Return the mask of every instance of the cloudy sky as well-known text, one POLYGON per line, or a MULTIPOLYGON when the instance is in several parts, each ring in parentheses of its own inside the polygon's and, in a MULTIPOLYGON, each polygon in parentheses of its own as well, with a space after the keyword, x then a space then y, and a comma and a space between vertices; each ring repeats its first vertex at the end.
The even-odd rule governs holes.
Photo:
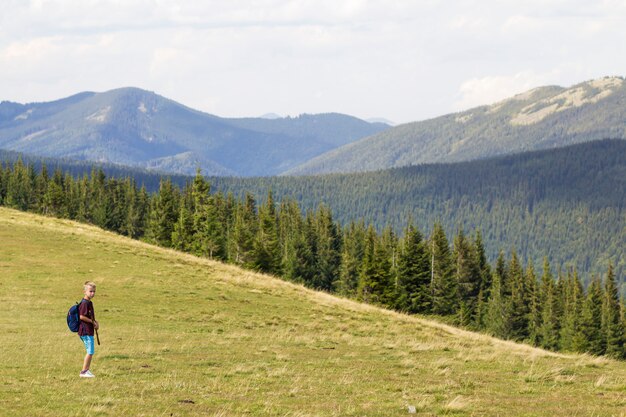
POLYGON ((607 75, 626 75, 626 0, 518 0, 446 1, 416 0, 231 0, 227 1, 133 0, 0 0, 0 99, 20 102, 47 101, 83 91, 102 91, 125 86, 142 87, 197 109, 222 116, 257 116, 271 112, 286 116, 304 113, 341 112, 364 118, 381 117, 397 122, 421 120, 483 104, 487 104, 540 85, 555 84, 565 86, 607 75))

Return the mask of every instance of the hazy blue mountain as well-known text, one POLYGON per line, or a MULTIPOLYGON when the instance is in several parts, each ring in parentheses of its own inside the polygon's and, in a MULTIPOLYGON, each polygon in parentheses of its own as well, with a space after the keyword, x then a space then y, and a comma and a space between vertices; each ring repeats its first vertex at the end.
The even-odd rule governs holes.
POLYGON ((200 165, 205 175, 271 175, 280 173, 336 147, 386 129, 387 125, 369 123, 353 117, 338 114, 304 115, 294 118, 262 119, 227 119, 197 111, 151 92, 135 88, 123 88, 101 93, 85 92, 54 102, 24 104, 5 102, 0 103, 0 148, 40 155, 103 162, 109 162, 190 174, 200 165))
POLYGON ((451 114, 424 121, 404 124, 333 150, 286 172, 295 175, 337 172, 361 172, 426 163, 463 161, 532 150, 547 149, 606 138, 626 138, 626 83, 621 77, 607 77, 566 88, 554 86, 537 88, 491 105, 478 107, 459 113, 451 114))

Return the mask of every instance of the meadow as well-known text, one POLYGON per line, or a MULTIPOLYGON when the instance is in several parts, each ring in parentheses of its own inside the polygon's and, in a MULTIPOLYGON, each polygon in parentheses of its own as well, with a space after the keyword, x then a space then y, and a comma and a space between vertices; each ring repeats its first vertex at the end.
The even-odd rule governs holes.
POLYGON ((411 405, 418 416, 626 416, 626 363, 583 355, 557 354, 453 328, 425 318, 400 314, 314 291, 278 279, 124 238, 83 224, 0 208, 0 416, 221 416, 242 415, 283 416, 406 416, 411 405), (69 306, 82 298, 82 282, 93 279, 98 285, 94 301, 102 345, 96 347, 92 370, 97 377, 91 380, 78 378, 85 351, 77 336, 67 329, 65 318, 69 306))

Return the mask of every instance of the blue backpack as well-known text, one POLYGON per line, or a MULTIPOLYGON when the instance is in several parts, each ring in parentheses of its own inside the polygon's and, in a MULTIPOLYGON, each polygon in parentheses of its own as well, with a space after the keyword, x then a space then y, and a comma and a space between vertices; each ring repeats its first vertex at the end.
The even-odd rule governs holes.
POLYGON ((81 301, 70 307, 67 316, 67 324, 69 328, 72 332, 78 332, 80 323, 79 306, 84 300, 83 298, 81 301))

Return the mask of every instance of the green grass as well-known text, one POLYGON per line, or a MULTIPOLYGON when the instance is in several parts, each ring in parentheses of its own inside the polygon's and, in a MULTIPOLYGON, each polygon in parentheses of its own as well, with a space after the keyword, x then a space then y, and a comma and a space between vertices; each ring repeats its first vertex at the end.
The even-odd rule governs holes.
POLYGON ((423 319, 401 315, 316 292, 266 276, 133 241, 80 224, 0 208, 0 414, 15 416, 220 416, 243 415, 310 416, 407 416, 409 404, 416 407, 418 415, 480 416, 485 415, 626 416, 626 363, 585 356, 559 355, 459 330, 423 319), (79 339, 66 328, 65 315, 70 305, 81 298, 83 281, 94 280, 98 285, 94 303, 100 324, 101 346, 97 346, 92 368, 97 378, 90 380, 78 378, 84 351, 79 339))

